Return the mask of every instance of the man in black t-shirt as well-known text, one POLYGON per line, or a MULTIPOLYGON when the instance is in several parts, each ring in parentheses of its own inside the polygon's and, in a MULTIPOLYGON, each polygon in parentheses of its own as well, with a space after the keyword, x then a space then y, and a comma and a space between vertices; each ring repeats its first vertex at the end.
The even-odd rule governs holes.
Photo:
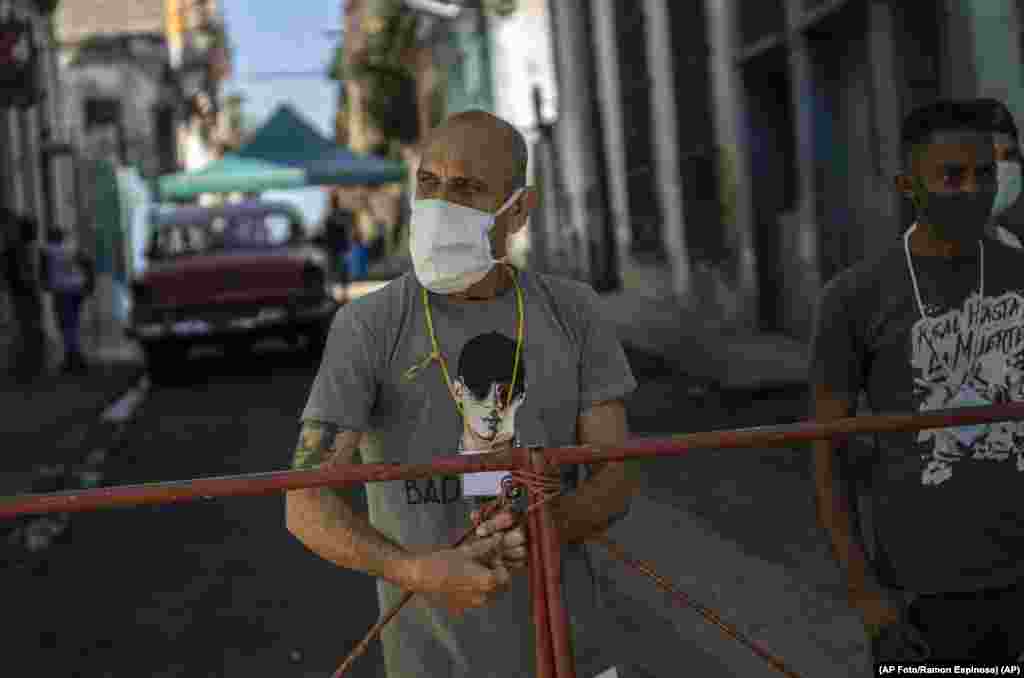
MULTIPOLYGON (((914 111, 903 124, 906 172, 897 178, 897 189, 916 204, 917 221, 887 252, 844 271, 827 285, 820 302, 812 345, 811 378, 817 420, 851 417, 862 392, 875 412, 914 412, 1024 400, 1024 253, 983 237, 997 191, 997 173, 990 122, 976 102, 945 101, 914 111)), ((845 574, 850 603, 861 615, 872 638, 876 662, 914 659, 1012 661, 1024 650, 1024 464, 1024 421, 875 436, 875 454, 859 484, 868 488, 875 556, 870 561, 853 533, 851 510, 839 462, 848 451, 826 440, 815 444, 815 482, 820 515, 845 574)))

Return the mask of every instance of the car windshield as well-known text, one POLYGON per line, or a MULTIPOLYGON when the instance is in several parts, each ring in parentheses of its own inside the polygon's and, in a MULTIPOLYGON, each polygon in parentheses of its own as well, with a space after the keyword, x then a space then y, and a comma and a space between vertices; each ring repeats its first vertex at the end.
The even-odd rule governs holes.
POLYGON ((302 226, 288 214, 271 213, 264 215, 248 215, 232 217, 217 217, 209 224, 163 226, 159 229, 151 243, 149 252, 150 258, 161 259, 237 250, 246 250, 281 247, 294 243, 302 238, 302 226))

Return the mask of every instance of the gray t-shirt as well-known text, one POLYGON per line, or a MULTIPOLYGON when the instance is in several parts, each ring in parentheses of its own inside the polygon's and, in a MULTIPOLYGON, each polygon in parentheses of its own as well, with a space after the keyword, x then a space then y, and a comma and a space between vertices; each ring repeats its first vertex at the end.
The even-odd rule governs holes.
MULTIPOLYGON (((420 463, 478 448, 494 434, 521 446, 561 446, 577 444, 577 417, 595 402, 627 397, 637 386, 613 326, 599 313, 600 300, 590 285, 528 272, 518 272, 524 300, 524 339, 519 370, 510 405, 506 410, 516 347, 517 313, 514 288, 487 302, 458 303, 431 293, 429 297, 434 330, 452 380, 454 393, 449 392, 440 365, 434 361, 407 379, 406 372, 432 352, 419 283, 409 272, 381 289, 340 309, 334 320, 323 360, 301 419, 319 420, 368 434, 360 455, 364 463, 420 463), (453 399, 460 399, 467 414, 465 426, 453 399)), ((459 620, 415 597, 381 635, 389 678, 524 677, 534 675, 534 637, 526 574, 517 574, 509 591, 487 608, 469 611, 459 620)), ((463 497, 460 478, 440 477, 430 479, 367 484, 369 518, 376 529, 407 547, 448 547, 469 525, 473 499, 463 497)), ((563 547, 563 590, 572 615, 587 618, 599 603, 593 567, 584 545, 563 547)), ((403 593, 382 579, 378 582, 381 610, 388 610, 403 593)))
MULTIPOLYGON (((902 241, 877 259, 862 262, 840 274, 826 287, 820 303, 812 349, 811 380, 854 400, 864 390, 872 412, 905 413, 1024 399, 1024 254, 991 240, 985 240, 984 304, 979 303, 979 253, 951 258, 913 256, 913 262, 927 319, 922 319, 914 294, 902 241)), ((879 576, 890 586, 918 593, 970 591, 1009 584, 1024 574, 1024 421, 876 436, 874 457, 869 459, 861 485, 867 487, 879 576)))

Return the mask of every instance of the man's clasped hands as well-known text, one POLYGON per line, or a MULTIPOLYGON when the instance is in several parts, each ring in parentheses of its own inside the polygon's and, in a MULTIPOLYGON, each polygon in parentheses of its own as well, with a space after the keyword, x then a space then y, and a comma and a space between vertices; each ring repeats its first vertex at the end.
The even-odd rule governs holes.
MULTIPOLYGON (((510 571, 525 569, 528 557, 526 529, 517 513, 504 510, 481 522, 477 528, 474 536, 458 547, 421 552, 412 559, 411 566, 415 592, 421 594, 433 605, 447 609, 455 617, 461 616, 467 609, 485 607, 506 590, 511 580, 510 571)), ((480 519, 480 510, 471 512, 471 520, 475 525, 480 519)))

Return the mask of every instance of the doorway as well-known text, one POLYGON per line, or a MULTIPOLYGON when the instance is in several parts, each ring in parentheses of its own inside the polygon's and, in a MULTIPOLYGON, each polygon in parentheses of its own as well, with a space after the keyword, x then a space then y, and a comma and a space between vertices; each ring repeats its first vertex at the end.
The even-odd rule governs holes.
POLYGON ((822 280, 826 281, 876 250, 880 234, 884 240, 890 239, 887 224, 879 223, 890 188, 884 181, 878 149, 879 144, 867 41, 868 20, 866 6, 861 3, 848 3, 806 32, 812 70, 809 107, 812 111, 816 213, 819 230, 819 268, 822 280))
POLYGON ((785 300, 784 267, 780 215, 793 209, 797 202, 798 189, 794 124, 791 95, 791 82, 786 48, 780 46, 750 59, 741 69, 745 100, 745 130, 751 170, 758 290, 758 315, 760 328, 765 331, 782 331, 785 326, 785 300))

